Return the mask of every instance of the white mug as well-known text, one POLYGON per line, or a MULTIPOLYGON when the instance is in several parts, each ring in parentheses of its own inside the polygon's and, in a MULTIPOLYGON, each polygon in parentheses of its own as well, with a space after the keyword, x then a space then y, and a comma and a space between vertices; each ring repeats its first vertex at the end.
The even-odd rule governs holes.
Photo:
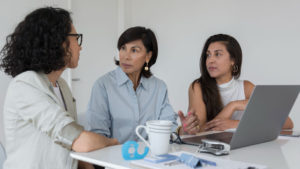
POLYGON ((141 125, 137 126, 136 129, 136 133, 139 138, 150 148, 152 154, 155 155, 160 155, 167 154, 169 150, 169 143, 170 135, 172 131, 171 129, 172 125, 172 121, 170 124, 170 127, 167 127, 167 125, 163 126, 160 129, 159 125, 155 125, 154 129, 150 127, 153 125, 147 123, 146 122, 147 126, 141 125), (147 141, 140 135, 139 130, 140 128, 144 128, 149 138, 149 142, 147 141))

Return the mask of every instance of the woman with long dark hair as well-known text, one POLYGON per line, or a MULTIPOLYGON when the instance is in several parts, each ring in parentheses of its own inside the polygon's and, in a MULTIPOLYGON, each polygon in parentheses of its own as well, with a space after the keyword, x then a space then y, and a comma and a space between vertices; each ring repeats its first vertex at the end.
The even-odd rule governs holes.
MULTIPOLYGON (((236 128, 242 116, 249 99, 254 88, 254 84, 246 80, 239 80, 242 66, 242 50, 237 40, 231 36, 223 34, 217 34, 208 38, 204 45, 201 56, 200 63, 200 68, 201 76, 192 83, 189 89, 189 109, 195 112, 198 118, 200 127, 200 131, 217 130, 224 130, 232 128, 236 128)), ((283 128, 293 128, 293 124, 290 118, 288 118, 283 128)))

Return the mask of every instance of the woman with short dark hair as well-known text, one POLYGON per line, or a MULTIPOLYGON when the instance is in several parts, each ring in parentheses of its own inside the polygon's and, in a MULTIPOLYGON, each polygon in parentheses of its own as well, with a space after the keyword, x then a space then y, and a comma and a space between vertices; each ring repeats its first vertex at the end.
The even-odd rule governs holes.
MULTIPOLYGON (((177 126, 177 116, 169 102, 167 88, 166 84, 151 73, 151 68, 156 62, 158 51, 157 41, 153 31, 144 27, 133 27, 126 30, 120 37, 118 41, 119 59, 116 63, 119 66, 114 70, 104 75, 95 82, 92 90, 87 112, 87 117, 89 130, 110 137, 117 138, 120 143, 130 140, 139 140, 135 132, 136 125, 144 124, 150 120, 171 120, 174 124, 174 132, 177 126)), ((187 134, 188 133, 196 133, 198 125, 196 115, 191 115, 184 119, 187 134)), ((141 135, 146 136, 145 130, 141 135)))
POLYGON ((5 46, 1 51, 1 62, 0 67, 9 75, 14 77, 10 83, 8 88, 4 106, 4 124, 7 158, 4 164, 4 169, 51 169, 55 168, 60 169, 77 169, 77 160, 70 158, 70 151, 85 152, 95 150, 106 146, 113 145, 118 143, 116 139, 110 139, 98 134, 86 131, 76 122, 77 118, 76 111, 76 103, 66 82, 60 77, 63 71, 67 68, 77 68, 81 48, 82 34, 78 34, 73 25, 69 12, 63 9, 47 7, 38 9, 27 15, 23 21, 18 24, 14 32, 8 36, 5 46))

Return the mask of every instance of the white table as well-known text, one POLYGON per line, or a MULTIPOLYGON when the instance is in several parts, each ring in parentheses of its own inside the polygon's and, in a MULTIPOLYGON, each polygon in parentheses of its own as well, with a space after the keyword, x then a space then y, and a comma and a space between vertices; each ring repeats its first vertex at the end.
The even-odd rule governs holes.
MULTIPOLYGON (((222 158, 241 161, 260 164, 265 165, 272 169, 300 169, 300 138, 285 137, 281 136, 279 138, 273 141, 259 144, 238 149, 230 151, 230 155, 218 157, 222 158)), ((122 145, 118 145, 109 147, 99 150, 87 153, 82 153, 72 152, 70 157, 80 160, 106 167, 118 169, 138 169, 138 167, 123 159, 121 152, 122 145)), ((183 150, 190 152, 195 152, 198 148, 194 146, 183 145, 171 144, 170 152, 174 152, 183 150)), ((143 146, 139 149, 143 152, 143 146)), ((208 156, 213 156, 208 154, 204 154, 208 156)))

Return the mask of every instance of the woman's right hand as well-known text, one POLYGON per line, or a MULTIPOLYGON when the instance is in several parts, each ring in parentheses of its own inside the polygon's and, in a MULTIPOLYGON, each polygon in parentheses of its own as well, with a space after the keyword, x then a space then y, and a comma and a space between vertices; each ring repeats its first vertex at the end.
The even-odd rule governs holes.
POLYGON ((248 103, 248 99, 244 100, 241 100, 233 101, 226 105, 222 110, 215 118, 224 119, 230 119, 234 112, 237 111, 241 111, 245 110, 246 107, 248 103))
POLYGON ((238 120, 224 119, 214 119, 210 121, 205 124, 204 129, 206 131, 223 131, 228 129, 237 128, 239 122, 238 120))
POLYGON ((179 134, 188 134, 193 135, 199 132, 200 132, 199 122, 197 116, 192 112, 188 112, 188 115, 186 116, 185 117, 183 113, 180 109, 180 111, 178 111, 178 113, 182 126, 181 131, 180 129, 179 134))

